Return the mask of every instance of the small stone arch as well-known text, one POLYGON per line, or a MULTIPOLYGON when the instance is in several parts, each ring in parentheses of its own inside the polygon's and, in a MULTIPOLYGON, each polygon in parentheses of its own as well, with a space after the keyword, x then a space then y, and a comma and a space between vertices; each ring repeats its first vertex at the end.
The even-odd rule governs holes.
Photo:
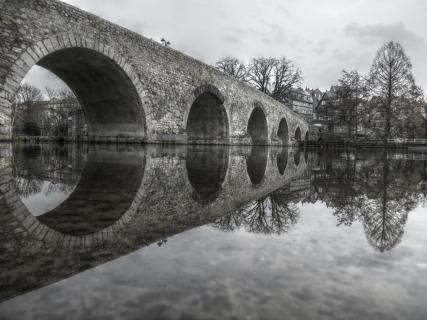
POLYGON ((221 93, 218 88, 212 85, 202 85, 194 90, 193 94, 194 98, 188 111, 184 118, 186 127, 187 141, 190 144, 227 144, 229 136, 229 124, 227 112, 224 106, 224 97, 221 93))
POLYGON ((298 126, 295 131, 294 138, 297 143, 301 142, 301 130, 299 126, 298 126))
POLYGON ((288 145, 289 143, 289 131, 287 122, 286 118, 282 118, 279 124, 277 135, 278 136, 280 140, 282 145, 288 145))
POLYGON ((268 124, 266 114, 262 107, 259 103, 255 103, 254 107, 249 117, 247 128, 247 132, 251 138, 251 140, 253 145, 268 145, 268 124))
MULTIPOLYGON (((10 110, 16 93, 22 80, 34 65, 38 65, 52 72, 67 84, 77 97, 85 113, 90 135, 109 136, 130 136, 146 142, 149 122, 146 107, 142 100, 146 95, 144 87, 139 77, 127 59, 114 48, 100 41, 77 35, 73 33, 63 33, 35 42, 28 47, 13 64, 5 78, 3 86, 5 90, 0 100, 0 105, 3 109, 10 110)), ((9 126, 9 137, 12 131, 10 119, 6 119, 4 124, 9 126)))

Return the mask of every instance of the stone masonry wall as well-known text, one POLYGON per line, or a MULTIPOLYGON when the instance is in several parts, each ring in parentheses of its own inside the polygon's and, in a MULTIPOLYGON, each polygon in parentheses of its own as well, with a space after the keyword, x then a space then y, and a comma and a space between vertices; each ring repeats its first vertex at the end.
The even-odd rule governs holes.
POLYGON ((108 57, 119 65, 127 75, 138 93, 146 126, 146 135, 144 140, 148 142, 168 142, 183 143, 187 142, 186 127, 187 119, 192 103, 203 87, 215 87, 224 98, 224 106, 228 119, 229 143, 234 144, 251 144, 247 129, 250 115, 256 104, 262 108, 267 118, 269 144, 280 144, 277 134, 280 119, 286 118, 289 129, 289 136, 292 140, 298 126, 301 130, 303 140, 308 129, 307 123, 292 111, 261 92, 223 74, 211 67, 173 49, 165 47, 140 35, 71 6, 56 0, 0 0, 0 137, 9 138, 11 133, 10 107, 19 84, 30 68, 50 53, 66 48, 78 47, 91 49, 108 57))

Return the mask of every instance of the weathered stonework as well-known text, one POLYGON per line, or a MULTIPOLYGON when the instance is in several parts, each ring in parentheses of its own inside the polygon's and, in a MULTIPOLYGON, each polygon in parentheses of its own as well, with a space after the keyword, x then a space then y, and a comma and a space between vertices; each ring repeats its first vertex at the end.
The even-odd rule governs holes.
POLYGON ((263 111, 267 125, 266 130, 266 141, 258 144, 290 144, 295 142, 295 132, 300 128, 302 141, 308 131, 308 124, 288 108, 256 90, 225 75, 207 65, 173 49, 165 47, 142 36, 57 0, 0 0, 0 138, 5 139, 11 138, 11 125, 10 116, 11 104, 21 81, 31 67, 37 64, 55 73, 69 85, 80 101, 85 112, 91 136, 124 136, 151 143, 188 143, 252 144, 258 132, 248 132, 249 119, 256 105, 263 111), (288 131, 286 139, 278 136, 279 124, 284 117, 288 131), (206 119, 198 120, 204 113, 206 119))

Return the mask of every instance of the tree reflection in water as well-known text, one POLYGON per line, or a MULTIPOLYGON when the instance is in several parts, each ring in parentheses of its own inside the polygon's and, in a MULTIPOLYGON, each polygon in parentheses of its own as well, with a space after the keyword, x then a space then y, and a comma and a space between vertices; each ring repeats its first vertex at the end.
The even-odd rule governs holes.
POLYGON ((82 170, 82 166, 73 154, 75 146, 65 145, 52 147, 48 145, 15 145, 13 149, 13 175, 15 178, 15 183, 20 196, 25 199, 42 192, 42 188, 45 196, 56 193, 70 194, 76 186, 80 178, 82 170))
POLYGON ((419 164, 411 160, 391 160, 395 155, 385 152, 376 155, 359 153, 354 154, 348 153, 335 156, 325 160, 324 171, 315 175, 313 184, 320 197, 328 206, 333 208, 339 225, 345 225, 349 226, 358 220, 362 223, 368 242, 377 250, 381 252, 390 250, 400 243, 409 212, 415 208, 420 200, 420 193, 417 187, 423 180, 419 164))
POLYGON ((282 190, 279 190, 269 195, 254 201, 244 206, 239 210, 216 221, 213 225, 220 230, 225 231, 233 231, 240 228, 244 228, 245 231, 253 233, 268 234, 281 234, 287 232, 291 226, 297 223, 299 216, 299 211, 295 203, 288 201, 286 197, 287 193, 282 190))

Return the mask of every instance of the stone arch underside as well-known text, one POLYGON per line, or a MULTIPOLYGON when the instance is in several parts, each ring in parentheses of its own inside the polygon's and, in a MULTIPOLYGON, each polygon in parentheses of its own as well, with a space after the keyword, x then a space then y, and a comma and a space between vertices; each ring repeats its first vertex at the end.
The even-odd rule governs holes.
POLYGON ((260 107, 256 107, 252 112, 248 122, 248 126, 247 131, 251 138, 253 145, 268 145, 268 127, 266 117, 264 111, 260 107))
POLYGON ((280 140, 282 145, 288 145, 289 143, 289 131, 287 122, 285 118, 282 118, 279 124, 279 126, 277 134, 280 140))
POLYGON ((227 144, 229 135, 228 128, 228 119, 226 111, 223 104, 223 100, 215 94, 211 92, 203 92, 197 96, 191 107, 188 117, 186 126, 187 130, 187 141, 191 144, 227 144))
POLYGON ((300 127, 297 127, 295 131, 295 135, 294 138, 296 142, 300 142, 301 140, 301 131, 300 127))
POLYGON ((134 137, 144 140, 146 136, 146 128, 145 117, 139 95, 132 81, 121 67, 109 57, 97 51, 81 47, 70 47, 55 51, 42 58, 37 64, 53 73, 66 83, 74 93, 79 101, 84 112, 88 128, 89 135, 98 136, 115 136, 134 137))

